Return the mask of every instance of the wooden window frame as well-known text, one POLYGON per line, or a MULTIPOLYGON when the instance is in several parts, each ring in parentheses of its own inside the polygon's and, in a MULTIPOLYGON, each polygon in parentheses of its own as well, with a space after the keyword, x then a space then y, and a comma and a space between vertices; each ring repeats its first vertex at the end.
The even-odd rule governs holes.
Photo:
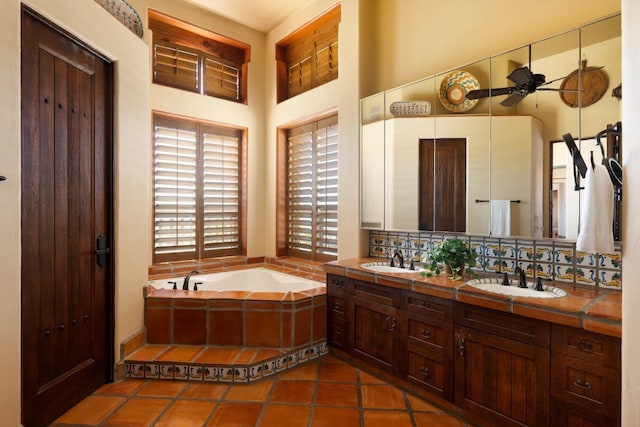
MULTIPOLYGON (((308 120, 292 123, 277 129, 276 166, 276 256, 280 257, 291 256, 310 259, 314 261, 326 262, 336 260, 338 255, 332 256, 324 254, 317 254, 315 250, 315 235, 313 238, 313 249, 310 256, 295 250, 290 249, 288 243, 289 230, 288 221, 288 175, 289 171, 288 158, 288 138, 290 130, 296 128, 319 122, 334 116, 337 118, 337 110, 333 109, 319 114, 308 120)), ((315 217, 313 221, 315 224, 315 217)))
POLYGON ((152 49, 155 56, 156 46, 176 46, 198 54, 198 78, 196 84, 188 86, 183 83, 161 80, 156 77, 155 60, 152 61, 153 83, 190 91, 204 95, 212 96, 244 104, 248 104, 248 65, 251 55, 250 45, 210 31, 149 8, 148 14, 149 18, 149 29, 153 32, 152 49), (220 94, 211 87, 207 88, 205 83, 206 77, 206 68, 204 64, 206 60, 212 58, 226 65, 236 68, 238 73, 238 81, 237 96, 227 96, 223 90, 220 94))
POLYGON ((198 181, 196 185, 196 212, 195 216, 196 228, 196 247, 193 252, 185 253, 173 252, 159 255, 156 251, 156 236, 155 227, 156 223, 155 156, 155 148, 152 148, 154 171, 151 178, 153 208, 152 229, 152 239, 153 263, 190 260, 197 260, 236 255, 246 255, 247 239, 247 219, 246 215, 247 199, 247 186, 246 182, 247 170, 247 129, 215 122, 196 119, 157 111, 153 111, 153 129, 152 144, 155 144, 155 129, 157 123, 175 123, 182 125, 181 129, 195 130, 197 136, 196 159, 196 172, 198 181), (205 130, 217 129, 223 132, 238 132, 238 139, 238 213, 238 244, 236 248, 230 249, 207 249, 204 240, 204 230, 205 226, 204 215, 204 178, 202 153, 203 149, 203 136, 205 130))
POLYGON ((338 29, 341 17, 341 5, 337 4, 319 17, 303 26, 278 42, 275 47, 277 99, 278 103, 338 78, 338 51, 339 46, 338 29), (308 78, 303 78, 296 90, 290 90, 294 83, 290 81, 290 68, 297 65, 300 70, 302 62, 306 62, 310 68, 308 78), (326 48, 330 49, 329 58, 326 63, 318 60, 318 54, 326 48), (328 70, 318 71, 323 65, 327 66, 328 70))

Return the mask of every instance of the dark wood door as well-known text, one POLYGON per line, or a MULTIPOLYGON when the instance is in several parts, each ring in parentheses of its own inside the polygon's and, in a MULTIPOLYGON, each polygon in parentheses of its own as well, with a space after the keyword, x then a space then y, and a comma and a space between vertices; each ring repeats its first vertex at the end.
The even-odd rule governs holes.
POLYGON ((452 139, 428 139, 420 140, 419 159, 419 192, 420 196, 419 205, 419 226, 420 230, 466 232, 466 140, 458 138, 452 139))
POLYGON ((456 331, 454 375, 454 392, 456 405, 499 426, 547 426, 549 422, 549 350, 472 329, 458 327, 456 331))
POLYGON ((23 9, 22 18, 22 324, 22 421, 25 426, 41 426, 47 424, 110 379, 113 362, 113 289, 110 257, 96 254, 97 240, 104 235, 102 246, 108 248, 112 233, 111 196, 111 167, 110 106, 111 68, 109 63, 49 25, 27 9, 23 9))

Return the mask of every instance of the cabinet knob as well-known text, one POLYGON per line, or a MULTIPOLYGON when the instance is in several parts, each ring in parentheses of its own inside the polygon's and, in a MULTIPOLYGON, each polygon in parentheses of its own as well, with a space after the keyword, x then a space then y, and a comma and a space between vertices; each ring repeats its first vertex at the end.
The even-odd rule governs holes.
POLYGON ((593 345, 591 342, 584 340, 580 340, 577 344, 577 348, 582 351, 586 353, 593 353, 593 345))
POLYGON ((426 368, 423 366, 422 366, 419 368, 421 373, 423 376, 428 378, 430 375, 430 370, 426 368))
POLYGON ((423 338, 428 340, 429 339, 431 338, 431 333, 428 331, 424 329, 423 328, 420 333, 423 338))
POLYGON ((334 301, 334 310, 339 311, 343 311, 343 303, 340 301, 334 301))
POLYGON ((397 326, 396 320, 395 318, 391 316, 387 316, 385 320, 387 326, 387 330, 388 332, 392 332, 396 330, 397 326))
POLYGON ((337 279, 333 279, 332 281, 332 285, 337 288, 342 288, 344 287, 344 283, 343 280, 337 279))

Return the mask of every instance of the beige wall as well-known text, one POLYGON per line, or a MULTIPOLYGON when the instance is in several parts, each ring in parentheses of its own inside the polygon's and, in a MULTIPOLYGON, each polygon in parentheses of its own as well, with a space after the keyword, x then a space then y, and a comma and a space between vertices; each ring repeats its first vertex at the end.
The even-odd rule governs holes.
POLYGON ((362 78, 362 97, 445 70, 460 66, 566 30, 591 21, 620 11, 620 0, 538 0, 531 4, 510 0, 492 0, 474 1, 456 0, 445 2, 438 0, 368 0, 361 5, 363 18, 361 60, 362 78))

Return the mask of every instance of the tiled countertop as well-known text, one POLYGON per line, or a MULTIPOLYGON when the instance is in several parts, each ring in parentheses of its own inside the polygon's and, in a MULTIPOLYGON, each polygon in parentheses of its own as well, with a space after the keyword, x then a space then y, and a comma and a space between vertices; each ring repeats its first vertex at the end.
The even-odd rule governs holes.
POLYGON ((385 259, 377 258, 360 258, 330 262, 324 265, 326 272, 363 280, 379 284, 408 290, 437 297, 444 298, 551 322, 583 329, 616 337, 621 337, 622 300, 620 291, 587 289, 555 282, 553 285, 567 292, 567 296, 559 298, 547 299, 507 296, 484 291, 465 284, 464 280, 455 281, 448 279, 445 275, 424 277, 419 272, 411 273, 374 273, 359 266, 364 263, 377 262, 385 259))

